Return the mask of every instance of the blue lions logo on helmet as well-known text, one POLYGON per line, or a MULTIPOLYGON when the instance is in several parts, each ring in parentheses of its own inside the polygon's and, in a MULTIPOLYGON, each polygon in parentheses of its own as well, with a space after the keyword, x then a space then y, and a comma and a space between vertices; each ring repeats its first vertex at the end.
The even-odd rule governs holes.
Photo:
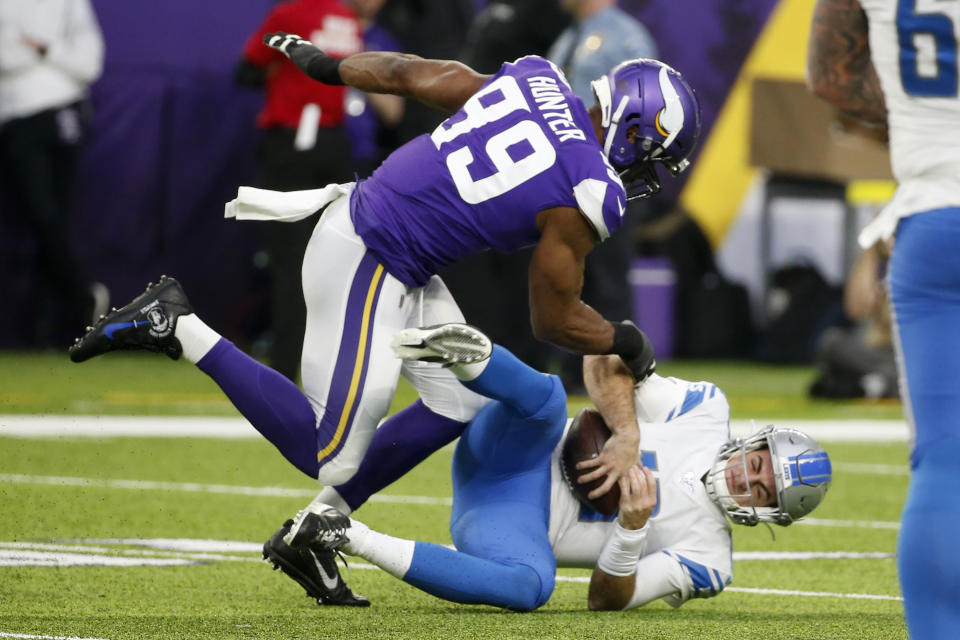
POLYGON ((700 107, 694 92, 678 72, 664 63, 650 59, 635 59, 618 64, 608 74, 590 83, 601 109, 601 122, 604 132, 604 152, 626 187, 629 200, 658 193, 661 185, 654 166, 659 162, 675 177, 689 165, 688 157, 694 149, 700 133, 700 107))

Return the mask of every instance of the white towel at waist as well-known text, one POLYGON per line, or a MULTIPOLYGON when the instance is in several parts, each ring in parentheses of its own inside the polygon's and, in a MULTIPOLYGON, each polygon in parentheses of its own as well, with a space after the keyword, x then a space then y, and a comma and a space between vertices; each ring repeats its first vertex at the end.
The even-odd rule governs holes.
POLYGON ((239 187, 237 197, 225 204, 224 217, 240 220, 252 220, 294 222, 309 217, 325 206, 338 198, 351 192, 354 183, 330 184, 320 189, 281 192, 245 186, 239 187))

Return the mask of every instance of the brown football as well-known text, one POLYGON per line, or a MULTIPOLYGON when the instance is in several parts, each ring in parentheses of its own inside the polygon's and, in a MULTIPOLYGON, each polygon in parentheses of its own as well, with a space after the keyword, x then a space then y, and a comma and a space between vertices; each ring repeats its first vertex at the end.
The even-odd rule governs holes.
POLYGON ((580 501, 596 511, 606 516, 611 516, 617 512, 620 498, 620 490, 618 485, 614 485, 608 493, 594 500, 590 500, 586 497, 591 491, 602 484, 604 477, 581 485, 575 479, 584 472, 575 468, 578 462, 594 458, 599 455, 611 433, 600 413, 594 410, 585 408, 580 411, 574 419, 563 446, 561 464, 564 477, 569 487, 580 501))

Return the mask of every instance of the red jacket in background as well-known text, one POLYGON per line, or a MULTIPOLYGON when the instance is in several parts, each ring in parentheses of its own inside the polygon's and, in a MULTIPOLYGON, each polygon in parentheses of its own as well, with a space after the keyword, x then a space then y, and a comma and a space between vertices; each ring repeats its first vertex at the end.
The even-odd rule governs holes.
POLYGON ((337 0, 292 0, 278 4, 247 42, 244 49, 244 58, 258 67, 272 67, 267 78, 265 105, 258 116, 257 125, 262 128, 277 126, 298 128, 303 108, 308 103, 317 104, 321 110, 320 127, 338 126, 344 121, 344 101, 345 87, 325 85, 311 79, 294 65, 284 54, 263 44, 263 36, 267 33, 281 31, 297 34, 310 41, 328 54, 337 57, 343 57, 363 51, 362 30, 354 13, 337 0))

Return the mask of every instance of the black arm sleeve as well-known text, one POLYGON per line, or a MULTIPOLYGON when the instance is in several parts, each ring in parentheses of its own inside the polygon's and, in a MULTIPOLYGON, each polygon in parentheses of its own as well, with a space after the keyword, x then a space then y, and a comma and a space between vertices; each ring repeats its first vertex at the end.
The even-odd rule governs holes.
POLYGON ((631 321, 611 322, 614 329, 614 343, 609 353, 619 355, 630 370, 636 382, 641 382, 654 372, 655 368, 654 352, 652 344, 645 334, 631 321))
POLYGON ((328 85, 345 85, 339 74, 339 66, 342 59, 329 56, 319 49, 308 45, 302 45, 294 48, 290 53, 290 58, 296 66, 313 79, 328 85))

